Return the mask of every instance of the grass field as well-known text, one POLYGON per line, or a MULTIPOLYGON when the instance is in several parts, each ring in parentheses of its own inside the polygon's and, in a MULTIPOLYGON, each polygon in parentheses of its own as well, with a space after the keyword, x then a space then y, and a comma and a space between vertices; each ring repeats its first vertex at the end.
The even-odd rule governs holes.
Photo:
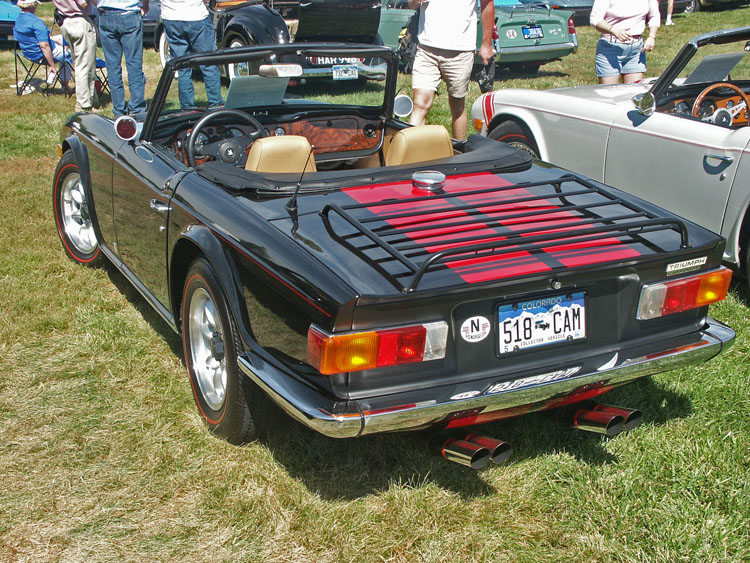
MULTIPOLYGON (((0 561, 633 561, 750 561, 750 380, 748 289, 735 282, 730 299, 712 308, 712 315, 736 328, 739 337, 730 353, 707 364, 660 375, 610 394, 608 402, 642 409, 646 422, 631 433, 610 440, 565 429, 538 415, 487 425, 481 432, 510 441, 516 450, 507 464, 474 472, 433 457, 411 435, 383 435, 355 441, 332 441, 290 424, 269 440, 235 448, 208 435, 192 401, 179 339, 113 268, 89 269, 76 266, 65 257, 55 231, 50 198, 58 131, 75 102, 61 97, 15 96, 12 51, 1 51, 0 66, 5 87, 0 92, 0 194, 0 506, 0 561)), ((540 88, 594 82, 593 58, 596 35, 590 28, 579 28, 579 53, 544 67, 534 79, 502 74, 495 88, 527 87, 540 88)), ((649 75, 658 74, 685 40, 693 35, 750 21, 750 7, 737 10, 677 16, 674 27, 662 29, 649 62, 649 75)), ((159 71, 156 53, 147 53, 147 98, 153 93, 159 71)), ((446 95, 442 95, 428 121, 449 124, 446 95)), ((43 4, 39 12, 49 18, 51 5, 43 4)), ((468 104, 479 95, 474 84, 468 104)))

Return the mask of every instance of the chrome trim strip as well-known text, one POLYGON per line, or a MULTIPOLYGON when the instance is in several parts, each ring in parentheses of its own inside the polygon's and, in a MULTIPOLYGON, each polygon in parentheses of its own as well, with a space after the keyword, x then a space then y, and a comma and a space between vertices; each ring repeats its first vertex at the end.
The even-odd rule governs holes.
POLYGON ((708 317, 706 329, 698 333, 694 346, 671 348, 642 357, 626 359, 614 367, 600 371, 584 373, 569 378, 496 394, 423 405, 375 414, 362 414, 356 401, 336 402, 288 375, 274 369, 272 374, 267 363, 258 371, 244 355, 238 358, 240 368, 247 375, 294 419, 329 437, 344 438, 389 431, 421 429, 441 421, 445 416, 458 411, 482 408, 482 414, 538 403, 572 392, 587 384, 601 383, 611 386, 619 386, 650 375, 709 360, 730 347, 736 335, 732 329, 708 317), (347 413, 339 415, 332 412, 347 413))

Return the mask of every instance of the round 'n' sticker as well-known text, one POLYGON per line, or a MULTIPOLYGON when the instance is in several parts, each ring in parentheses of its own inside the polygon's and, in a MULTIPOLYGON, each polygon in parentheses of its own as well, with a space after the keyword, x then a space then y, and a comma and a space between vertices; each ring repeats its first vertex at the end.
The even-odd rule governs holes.
POLYGON ((514 39, 517 37, 517 33, 515 30, 511 29, 509 29, 508 31, 507 29, 506 36, 510 39, 514 39))
POLYGON ((468 342, 479 342, 485 339, 489 335, 491 325, 489 320, 482 316, 475 316, 465 320, 462 324, 460 330, 461 337, 468 342))

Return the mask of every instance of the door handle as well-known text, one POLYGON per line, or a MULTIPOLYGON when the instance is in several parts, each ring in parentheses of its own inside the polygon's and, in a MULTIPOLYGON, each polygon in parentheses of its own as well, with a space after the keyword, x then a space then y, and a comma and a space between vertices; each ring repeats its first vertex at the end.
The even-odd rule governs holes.
POLYGON ((717 160, 730 164, 734 162, 734 157, 730 156, 719 155, 715 155, 710 153, 705 153, 705 158, 709 159, 713 159, 717 160))
POLYGON ((165 203, 155 199, 150 200, 150 207, 151 209, 160 213, 165 213, 171 211, 171 206, 167 203, 165 203))

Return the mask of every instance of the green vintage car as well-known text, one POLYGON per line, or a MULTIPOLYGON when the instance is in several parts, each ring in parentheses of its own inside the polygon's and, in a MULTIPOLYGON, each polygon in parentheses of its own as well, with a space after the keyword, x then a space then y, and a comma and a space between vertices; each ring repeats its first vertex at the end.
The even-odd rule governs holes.
MULTIPOLYGON (((496 53, 495 59, 488 69, 483 69, 477 58, 476 75, 483 91, 492 91, 496 68, 505 68, 520 72, 535 73, 541 65, 576 52, 578 44, 572 12, 555 10, 539 0, 495 0, 496 20, 496 33, 493 42, 496 53)), ((383 4, 378 32, 385 45, 398 50, 400 54, 402 69, 406 72, 410 72, 416 45, 415 33, 409 33, 406 29, 416 11, 408 9, 407 0, 389 0, 383 4)), ((481 30, 477 42, 481 42, 481 30)))

